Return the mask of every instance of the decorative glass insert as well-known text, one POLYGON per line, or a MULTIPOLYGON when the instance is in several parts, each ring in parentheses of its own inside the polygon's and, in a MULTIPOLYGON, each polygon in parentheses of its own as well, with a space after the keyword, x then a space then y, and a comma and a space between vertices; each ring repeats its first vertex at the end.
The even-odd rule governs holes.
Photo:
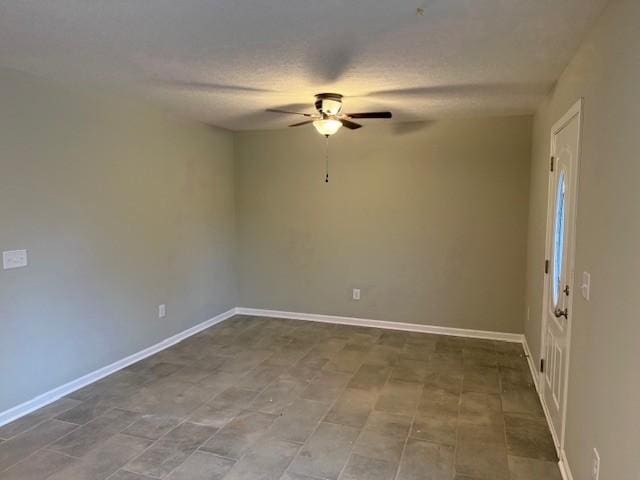
POLYGON ((560 174, 557 186, 555 209, 555 219, 553 243, 553 270, 552 283, 553 303, 556 307, 560 298, 562 277, 563 271, 563 263, 565 244, 565 203, 566 181, 565 171, 563 170, 560 174))

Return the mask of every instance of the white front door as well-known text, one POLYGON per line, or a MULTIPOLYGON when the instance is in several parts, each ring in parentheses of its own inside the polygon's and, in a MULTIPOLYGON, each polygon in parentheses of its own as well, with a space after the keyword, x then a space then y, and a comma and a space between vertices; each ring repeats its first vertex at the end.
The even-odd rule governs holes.
POLYGON ((551 152, 547 228, 545 291, 544 296, 542 354, 543 358, 542 387, 543 397, 550 416, 555 440, 561 448, 563 444, 565 415, 572 312, 572 298, 575 293, 574 282, 574 254, 578 164, 580 139, 581 103, 579 101, 553 128, 551 134, 551 152))

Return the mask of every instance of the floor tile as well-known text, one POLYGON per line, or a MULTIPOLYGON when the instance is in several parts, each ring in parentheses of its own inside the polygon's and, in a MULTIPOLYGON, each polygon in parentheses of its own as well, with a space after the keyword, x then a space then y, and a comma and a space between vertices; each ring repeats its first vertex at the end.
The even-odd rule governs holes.
POLYGON ((384 331, 380 336, 377 342, 378 344, 383 345, 402 348, 406 343, 406 335, 404 332, 394 331, 384 331))
POLYGON ((261 363, 273 354, 268 350, 246 350, 228 359, 219 367, 220 371, 240 375, 247 372, 261 363))
POLYGON ((284 371, 284 367, 260 364, 245 374, 240 377, 237 383, 238 387, 254 390, 261 390, 275 380, 284 371))
POLYGON ((373 392, 351 388, 347 388, 338 399, 323 421, 347 425, 358 428, 364 426, 378 396, 373 392))
MULTIPOLYGON (((182 367, 178 370, 170 375, 171 378, 176 378, 183 382, 192 383, 198 384, 207 378, 211 375, 213 371, 211 362, 206 368, 201 368, 188 365, 182 367)), ((221 357, 218 361, 218 364, 220 364, 224 361, 221 357)))
POLYGON ((509 480, 509 476, 506 447, 501 443, 489 443, 485 441, 459 441, 457 446, 455 467, 458 474, 464 475, 481 480, 509 480))
POLYGON ((125 409, 142 413, 149 414, 169 415, 179 417, 187 415, 211 397, 211 393, 203 386, 182 381, 172 378, 163 378, 163 379, 141 388, 124 402, 120 406, 125 409))
POLYGON ((273 423, 269 431, 270 435, 289 442, 303 443, 315 429, 320 421, 326 414, 330 407, 329 403, 318 402, 313 400, 299 399, 284 410, 282 414, 273 423))
POLYGON ((347 344, 342 350, 331 356, 328 363, 323 368, 324 370, 336 372, 351 373, 355 373, 363 363, 365 358, 368 354, 369 348, 361 345, 347 344))
POLYGON ((388 462, 380 459, 364 457, 356 454, 352 454, 347 464, 339 478, 341 480, 393 480, 395 476, 397 468, 397 464, 388 462))
POLYGON ((399 415, 378 411, 373 411, 368 418, 366 425, 367 429, 381 432, 385 435, 401 439, 406 438, 409 432, 412 421, 412 416, 399 415))
MULTIPOLYGON (((402 349, 399 353, 399 358, 411 359, 415 360, 426 361, 430 360, 431 354, 435 352, 436 340, 428 340, 414 343, 409 339, 402 348, 402 349)), ((424 336, 424 333, 419 335, 424 336)))
POLYGON ((545 416, 536 391, 532 389, 519 389, 515 390, 502 391, 502 408, 505 413, 512 413, 523 414, 541 417, 545 416))
POLYGON ((250 479, 271 480, 276 480, 280 479, 284 472, 296 455, 300 447, 300 445, 272 438, 268 438, 258 442, 235 464, 223 480, 246 480, 250 479))
POLYGON ((150 445, 150 441, 134 437, 118 434, 107 441, 98 448, 92 450, 83 457, 50 477, 46 480, 101 480, 105 479, 115 472, 129 460, 139 454, 150 445))
POLYGON ((154 480, 150 477, 148 477, 134 473, 121 470, 119 470, 109 476, 106 480, 154 480))
POLYGON ((352 452, 367 458, 371 458, 380 459, 391 463, 397 465, 400 459, 405 442, 405 438, 400 438, 386 435, 378 430, 364 428, 358 437, 354 445, 352 452))
POLYGON ((0 444, 0 471, 1 471, 18 462, 35 452, 39 449, 60 438, 77 428, 77 425, 53 419, 44 422, 0 444))
POLYGON ((442 412, 442 413, 426 415, 420 414, 415 418, 410 435, 413 438, 429 442, 438 443, 438 444, 455 446, 456 441, 457 429, 458 415, 454 413, 442 412))
POLYGON ((511 414, 505 414, 506 434, 508 451, 510 455, 550 461, 558 461, 557 456, 553 440, 544 418, 539 418, 522 416, 511 414))
POLYGON ((73 408, 59 414, 56 418, 65 421, 82 425, 87 423, 106 413, 117 405, 119 399, 107 394, 101 394, 90 398, 82 402, 73 408))
POLYGON ((322 423, 305 444, 294 460, 289 469, 292 472, 324 479, 336 480, 343 467, 347 461, 353 445, 359 433, 358 429, 342 425, 322 423))
POLYGON ((140 364, 143 364, 143 361, 126 368, 71 393, 68 397, 81 401, 85 401, 95 397, 106 394, 113 398, 117 396, 122 397, 130 394, 136 388, 145 383, 148 379, 132 371, 140 364))
POLYGON ((494 347, 497 353, 502 353, 516 355, 520 355, 524 356, 524 350, 522 345, 520 342, 516 342, 494 341, 494 347))
POLYGON ((459 375, 463 374, 463 359, 461 351, 457 352, 449 353, 442 353, 436 352, 431 355, 428 362, 428 372, 431 373, 433 372, 442 374, 453 375, 459 375))
POLYGON ((529 364, 527 358, 522 354, 497 353, 497 365, 503 368, 516 369, 520 370, 529 371, 529 364))
POLYGON ((311 347, 304 345, 295 346, 295 344, 289 343, 278 350, 265 361, 265 364, 272 366, 279 366, 282 368, 292 366, 303 358, 307 354, 311 347))
POLYGON ((413 383, 397 381, 391 382, 390 380, 382 389, 378 400, 375 406, 376 410, 405 415, 414 415, 422 390, 422 385, 417 383, 413 383))
POLYGON ((236 316, 82 389, 57 402, 0 429, 0 480, 39 480, 50 475, 56 480, 242 479, 307 480, 373 480, 452 479, 461 480, 559 480, 552 443, 521 345, 502 342, 290 320, 236 316))
POLYGON ((250 409, 270 414, 280 414, 283 410, 300 397, 301 393, 309 384, 306 382, 292 377, 287 374, 283 374, 260 393, 249 406, 250 409))
POLYGON ((501 389, 503 391, 515 390, 524 388, 535 389, 531 375, 529 370, 508 368, 500 367, 499 369, 501 389))
POLYGON ((390 378, 393 382, 397 380, 402 381, 422 383, 427 373, 427 362, 413 359, 400 358, 393 367, 390 378))
POLYGON ((401 356, 403 351, 403 347, 396 347, 385 345, 374 345, 370 350, 364 360, 364 364, 377 365, 387 367, 391 367, 396 364, 396 363, 401 356))
POLYGON ((229 458, 237 459, 246 451, 261 437, 266 433, 276 417, 272 415, 247 411, 236 417, 204 444, 199 449, 229 458))
POLYGON ((122 433, 133 436, 155 440, 159 438, 177 426, 182 420, 181 418, 165 415, 158 415, 150 414, 148 415, 141 415, 139 419, 135 421, 132 425, 125 429, 122 433))
POLYGON ((460 404, 460 394, 447 389, 437 387, 425 386, 421 394, 417 409, 418 413, 423 416, 437 416, 443 414, 457 415, 460 404))
POLYGON ((468 392, 499 393, 500 387, 498 369, 493 367, 481 367, 473 366, 468 369, 465 365, 463 384, 463 391, 468 392))
POLYGON ((450 480, 453 475, 454 451, 452 447, 434 444, 413 439, 409 439, 398 471, 397 480, 420 480, 424 479, 435 480, 450 480))
POLYGON ((481 367, 495 368, 498 364, 498 354, 492 351, 463 348, 463 364, 465 368, 470 367, 481 367))
POLYGON ((225 459, 219 457, 205 452, 196 451, 183 463, 167 476, 167 480, 221 480, 233 466, 235 462, 233 460, 225 459))
POLYGON ((50 404, 4 426, 0 427, 0 439, 8 439, 29 429, 51 418, 75 407, 81 403, 80 401, 68 398, 62 398, 50 404))
POLYGON ((352 376, 345 373, 323 371, 301 394, 302 398, 324 402, 333 402, 339 396, 346 386, 352 376))
POLYGON ((80 457, 87 453, 88 451, 104 442, 116 434, 124 430, 131 425, 139 418, 139 414, 125 410, 113 409, 92 421, 76 429, 58 440, 49 446, 50 449, 75 457, 80 457))
POLYGON ((125 470, 152 477, 162 478, 184 462, 192 453, 216 432, 215 428, 189 423, 183 423, 171 431, 155 443, 141 455, 129 462, 124 468, 125 470))
POLYGON ((506 445, 504 420, 502 416, 496 416, 491 422, 475 424, 459 419, 457 438, 457 443, 477 443, 498 444, 503 447, 506 445))
POLYGON ((511 478, 510 480, 562 480, 562 476, 558 467, 557 462, 542 461, 528 458, 509 456, 508 461, 511 478))
POLYGON ((238 376, 230 373, 219 371, 215 371, 197 383, 208 393, 210 398, 213 398, 231 387, 235 386, 239 380, 238 376))
POLYGON ((318 480, 318 479, 304 475, 291 472, 285 472, 281 478, 279 479, 282 480, 318 480))
POLYGON ((257 396, 259 392, 235 387, 230 387, 221 393, 208 403, 201 406, 191 413, 189 417, 190 422, 217 428, 221 428, 225 425, 241 412, 248 407, 257 396))
POLYGON ((358 370, 348 383, 348 387, 350 388, 374 391, 381 389, 385 383, 391 372, 391 369, 385 365, 379 365, 364 363, 358 370))
POLYGON ((76 460, 68 456, 55 452, 44 450, 40 450, 5 471, 0 473, 0 480, 43 480, 62 469, 72 464, 76 460))
POLYGON ((490 393, 470 392, 465 392, 461 395, 460 406, 460 415, 484 415, 490 413, 501 413, 502 411, 501 399, 499 395, 490 393))

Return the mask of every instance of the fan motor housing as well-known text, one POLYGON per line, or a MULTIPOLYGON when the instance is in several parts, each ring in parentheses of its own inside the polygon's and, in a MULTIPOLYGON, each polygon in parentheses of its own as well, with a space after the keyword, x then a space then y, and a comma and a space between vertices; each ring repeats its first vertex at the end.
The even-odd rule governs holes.
POLYGON ((340 114, 342 107, 342 100, 343 96, 339 94, 335 93, 322 93, 316 95, 315 107, 318 112, 324 116, 325 115, 334 116, 340 114))

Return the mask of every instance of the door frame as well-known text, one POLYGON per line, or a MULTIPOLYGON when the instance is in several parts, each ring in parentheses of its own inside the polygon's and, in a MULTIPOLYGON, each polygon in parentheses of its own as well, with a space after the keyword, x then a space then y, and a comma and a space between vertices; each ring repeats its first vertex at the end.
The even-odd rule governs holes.
MULTIPOLYGON (((580 168, 579 168, 582 146, 583 106, 584 99, 580 98, 569 109, 551 128, 550 137, 550 146, 549 159, 554 156, 555 150, 554 136, 577 116, 579 135, 575 162, 576 174, 576 181, 573 194, 574 211, 572 220, 568 226, 571 234, 568 263, 568 274, 574 294, 569 297, 567 307, 569 311, 569 317, 567 321, 567 334, 568 342, 566 352, 566 360, 564 368, 564 383, 562 387, 562 424, 559 432, 554 431, 554 427, 549 418, 549 426, 555 443, 559 453, 564 451, 569 373, 570 364, 574 298, 577 291, 575 284, 576 279, 575 272, 576 226, 578 210, 580 168)), ((547 196, 547 212, 545 242, 545 259, 550 261, 551 245, 553 234, 553 227, 554 203, 552 194, 553 188, 553 177, 549 170, 547 196)), ((546 314, 548 299, 550 294, 549 287, 548 274, 545 272, 542 303, 540 358, 545 360, 545 370, 549 366, 544 356, 546 352, 546 329, 547 325, 546 314)), ((538 382, 541 387, 540 397, 546 411, 547 409, 544 398, 544 373, 538 369, 538 382)))

